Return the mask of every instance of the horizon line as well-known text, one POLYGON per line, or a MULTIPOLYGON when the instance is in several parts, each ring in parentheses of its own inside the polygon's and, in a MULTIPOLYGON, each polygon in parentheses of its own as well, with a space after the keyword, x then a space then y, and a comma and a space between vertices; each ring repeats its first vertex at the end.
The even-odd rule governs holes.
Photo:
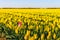
POLYGON ((4 7, 0 8, 1 9, 60 9, 60 7, 50 7, 44 8, 40 8, 36 7, 38 8, 30 7, 4 7))

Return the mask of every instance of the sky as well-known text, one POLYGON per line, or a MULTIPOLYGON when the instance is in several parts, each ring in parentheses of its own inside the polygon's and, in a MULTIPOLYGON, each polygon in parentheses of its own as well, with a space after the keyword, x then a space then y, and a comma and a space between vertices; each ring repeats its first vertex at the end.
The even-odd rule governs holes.
POLYGON ((31 8, 35 7, 39 7, 37 8, 43 7, 41 8, 50 7, 60 7, 60 0, 0 0, 0 7, 20 7, 18 8, 23 7, 21 8, 28 7, 33 7, 31 8))

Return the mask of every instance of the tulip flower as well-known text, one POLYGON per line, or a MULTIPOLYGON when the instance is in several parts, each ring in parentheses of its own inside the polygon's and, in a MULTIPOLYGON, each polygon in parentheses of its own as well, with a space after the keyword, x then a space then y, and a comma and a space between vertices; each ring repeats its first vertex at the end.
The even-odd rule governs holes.
POLYGON ((22 24, 22 22, 18 22, 18 23, 19 28, 22 24))

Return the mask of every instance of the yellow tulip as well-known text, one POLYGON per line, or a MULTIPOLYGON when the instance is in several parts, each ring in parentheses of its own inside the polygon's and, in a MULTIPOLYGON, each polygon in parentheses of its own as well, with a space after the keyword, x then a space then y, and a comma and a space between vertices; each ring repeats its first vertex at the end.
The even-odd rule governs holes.
POLYGON ((44 34, 41 35, 41 40, 44 40, 44 34))
POLYGON ((37 32, 39 27, 37 26, 36 26, 36 27, 37 32))
POLYGON ((46 26, 44 30, 44 31, 48 31, 49 33, 49 29, 50 30, 48 26, 46 26))
POLYGON ((37 34, 34 34, 33 38, 34 36, 34 39, 37 39, 37 34))
POLYGON ((18 30, 19 28, 18 26, 15 30, 15 33, 18 34, 18 30))
POLYGON ((53 37, 55 40, 56 38, 56 34, 54 32, 53 37))
POLYGON ((27 32, 24 37, 25 40, 27 40, 30 35, 30 31, 27 30, 27 32))
POLYGON ((51 35, 51 31, 49 31, 48 34, 47 39, 50 39, 51 35))

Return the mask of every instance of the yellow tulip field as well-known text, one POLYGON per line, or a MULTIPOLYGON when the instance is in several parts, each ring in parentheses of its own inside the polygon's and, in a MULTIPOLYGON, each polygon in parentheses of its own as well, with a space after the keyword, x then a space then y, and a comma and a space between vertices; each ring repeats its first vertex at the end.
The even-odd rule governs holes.
POLYGON ((60 40, 60 9, 0 9, 0 38, 4 38, 3 37, 7 39, 5 40, 60 40))

